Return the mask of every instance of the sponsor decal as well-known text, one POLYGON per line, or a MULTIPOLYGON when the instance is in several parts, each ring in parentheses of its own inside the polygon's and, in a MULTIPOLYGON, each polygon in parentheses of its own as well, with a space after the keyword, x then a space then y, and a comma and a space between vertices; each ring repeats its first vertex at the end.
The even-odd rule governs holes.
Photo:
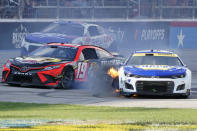
POLYGON ((113 27, 109 27, 108 30, 108 31, 112 33, 113 34, 111 34, 114 40, 117 40, 121 42, 123 39, 125 34, 126 33, 119 28, 116 30, 117 29, 113 29, 113 27))
POLYGON ((141 65, 139 66, 135 66, 135 67, 145 70, 168 70, 175 67, 172 66, 162 65, 141 65))
POLYGON ((25 63, 30 63, 34 64, 38 63, 51 62, 59 62, 62 60, 55 58, 38 58, 40 57, 36 58, 27 57, 23 59, 19 57, 15 59, 17 60, 17 61, 25 63))
POLYGON ((163 40, 165 39, 165 35, 166 33, 165 29, 161 29, 163 28, 159 29, 145 29, 139 30, 138 28, 135 32, 135 40, 163 40))
POLYGON ((29 32, 28 31, 26 27, 21 24, 18 28, 16 28, 12 34, 12 44, 14 44, 15 48, 21 48, 21 45, 23 40, 29 32))
POLYGON ((119 65, 123 63, 119 60, 113 59, 115 60, 111 60, 101 61, 101 63, 103 66, 110 65, 119 65))
POLYGON ((179 57, 175 54, 161 53, 137 53, 132 56, 145 56, 149 54, 153 55, 154 56, 159 56, 172 57, 179 57))
POLYGON ((13 73, 16 75, 21 75, 28 76, 32 76, 32 74, 30 73, 16 72, 13 73))
POLYGON ((34 62, 60 62, 61 60, 60 59, 52 58, 32 58, 28 57, 23 60, 26 62, 31 62, 29 63, 34 62))
POLYGON ((153 93, 156 93, 157 91, 154 87, 152 90, 153 93))

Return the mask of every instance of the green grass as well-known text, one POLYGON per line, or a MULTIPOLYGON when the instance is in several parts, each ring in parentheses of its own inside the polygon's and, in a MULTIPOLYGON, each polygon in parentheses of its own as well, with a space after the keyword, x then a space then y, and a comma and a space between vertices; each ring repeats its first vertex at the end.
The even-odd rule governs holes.
POLYGON ((85 106, 76 105, 50 104, 34 104, 16 103, 0 102, 0 119, 17 119, 15 120, 22 119, 43 119, 58 120, 56 119, 68 120, 95 121, 107 121, 114 122, 131 123, 143 125, 144 124, 150 124, 154 123, 161 124, 171 124, 169 125, 178 124, 197 124, 197 109, 178 109, 156 108, 129 108, 107 107, 85 106))

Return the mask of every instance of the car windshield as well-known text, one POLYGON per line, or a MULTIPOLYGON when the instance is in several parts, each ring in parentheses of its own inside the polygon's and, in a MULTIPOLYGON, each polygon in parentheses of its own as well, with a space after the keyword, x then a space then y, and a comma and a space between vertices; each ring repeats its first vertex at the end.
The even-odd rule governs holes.
POLYGON ((51 45, 49 46, 50 45, 41 47, 38 49, 29 54, 30 57, 47 57, 58 58, 64 60, 74 60, 75 57, 78 50, 78 48, 65 46, 57 46, 51 45))
POLYGON ((43 30, 41 31, 44 33, 54 33, 65 34, 71 36, 82 36, 84 32, 84 27, 78 24, 69 24, 63 23, 65 24, 57 23, 52 23, 43 30))
POLYGON ((175 57, 159 56, 134 56, 132 57, 127 61, 127 65, 162 65, 177 66, 183 66, 182 62, 177 58, 179 57, 175 57))

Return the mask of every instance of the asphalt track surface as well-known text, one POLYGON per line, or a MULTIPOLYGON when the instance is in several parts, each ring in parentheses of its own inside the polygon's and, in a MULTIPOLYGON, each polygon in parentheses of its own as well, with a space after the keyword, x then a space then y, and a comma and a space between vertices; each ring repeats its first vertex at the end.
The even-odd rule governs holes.
MULTIPOLYGON (((181 50, 179 54, 183 60, 188 66, 192 71, 192 91, 191 96, 187 99, 179 99, 172 97, 152 97, 138 96, 129 98, 117 96, 111 93, 107 94, 106 93, 101 95, 97 96, 92 95, 92 91, 84 86, 77 88, 68 90, 58 89, 45 89, 33 87, 17 87, 9 86, 6 84, 0 83, 0 101, 5 102, 14 102, 37 103, 60 104, 79 104, 86 105, 103 106, 107 106, 130 107, 144 107, 167 108, 197 108, 197 60, 195 56, 197 56, 197 50, 181 50)), ((19 55, 19 51, 15 50, 0 50, 0 71, 2 71, 2 65, 6 62, 8 58, 14 57, 19 55)), ((1 79, 1 74, 0 77, 1 79)))

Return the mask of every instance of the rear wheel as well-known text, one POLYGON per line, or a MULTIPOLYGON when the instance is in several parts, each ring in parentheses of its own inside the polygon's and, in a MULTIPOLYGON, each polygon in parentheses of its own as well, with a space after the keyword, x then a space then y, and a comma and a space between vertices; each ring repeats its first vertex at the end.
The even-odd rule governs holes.
POLYGON ((70 69, 72 68, 68 68, 64 70, 62 74, 61 85, 62 88, 65 89, 69 89, 73 87, 75 75, 74 74, 74 70, 70 69))

